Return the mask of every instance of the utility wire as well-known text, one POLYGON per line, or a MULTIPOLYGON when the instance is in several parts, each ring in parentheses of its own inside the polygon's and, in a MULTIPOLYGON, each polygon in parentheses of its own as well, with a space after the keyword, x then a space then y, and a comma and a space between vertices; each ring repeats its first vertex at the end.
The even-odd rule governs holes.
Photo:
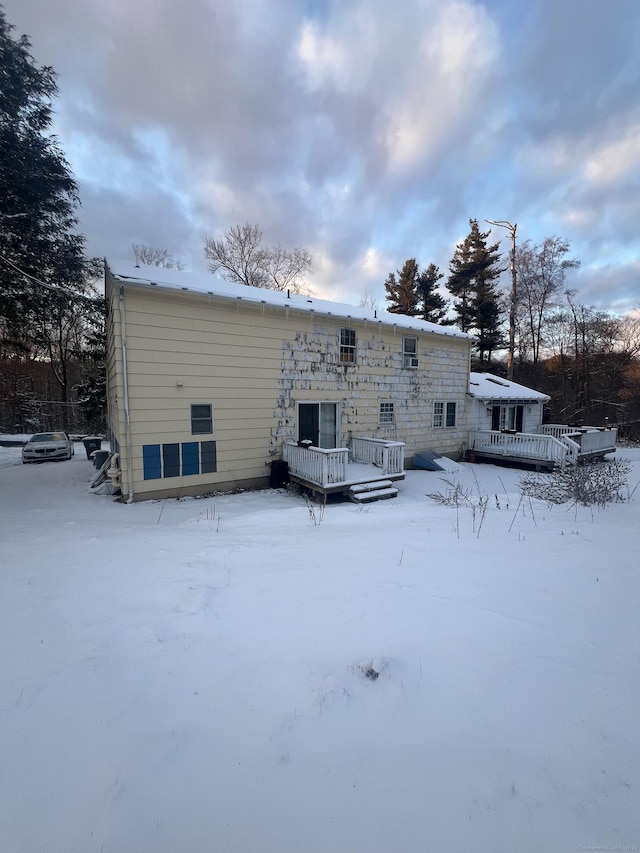
POLYGON ((84 299, 93 302, 95 298, 89 297, 83 294, 61 285, 53 285, 45 282, 39 279, 23 270, 10 260, 3 255, 0 255, 0 259, 1 259, 21 275, 41 286, 47 289, 58 293, 62 292, 79 299, 84 299))

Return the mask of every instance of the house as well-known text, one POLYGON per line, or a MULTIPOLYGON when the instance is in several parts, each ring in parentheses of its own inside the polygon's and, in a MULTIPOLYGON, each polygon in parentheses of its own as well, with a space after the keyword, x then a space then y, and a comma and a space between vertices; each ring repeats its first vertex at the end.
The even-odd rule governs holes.
POLYGON ((485 373, 470 372, 469 385, 469 458, 506 461, 511 463, 532 465, 538 468, 548 468, 565 463, 576 464, 587 459, 603 456, 616 450, 616 429, 587 426, 576 427, 560 424, 543 424, 543 405, 551 399, 546 395, 511 381, 485 373))
POLYGON ((486 373, 471 372, 469 378, 469 394, 471 401, 469 416, 469 430, 484 430, 501 431, 510 430, 515 432, 538 433, 542 424, 544 403, 550 400, 549 396, 509 380, 486 373))
POLYGON ((390 496, 417 449, 424 448, 455 457, 460 455, 468 439, 468 386, 471 337, 456 330, 379 310, 338 304, 310 297, 231 284, 210 276, 124 263, 106 263, 108 429, 114 458, 110 464, 126 501, 267 486, 276 468, 287 463, 289 477, 324 494, 333 491, 390 496))

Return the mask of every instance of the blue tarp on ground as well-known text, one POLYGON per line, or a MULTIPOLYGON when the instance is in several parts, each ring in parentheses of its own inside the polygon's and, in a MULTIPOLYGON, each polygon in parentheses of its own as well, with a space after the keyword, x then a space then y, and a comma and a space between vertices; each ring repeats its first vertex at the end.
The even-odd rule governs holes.
POLYGON ((415 453, 413 459, 413 467, 422 470, 437 471, 441 471, 445 470, 434 460, 441 458, 441 455, 430 451, 421 451, 415 453))

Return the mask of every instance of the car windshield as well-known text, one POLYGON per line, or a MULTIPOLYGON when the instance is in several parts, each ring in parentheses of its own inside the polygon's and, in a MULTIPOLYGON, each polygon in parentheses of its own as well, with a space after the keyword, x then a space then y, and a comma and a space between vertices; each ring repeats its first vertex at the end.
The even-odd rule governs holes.
POLYGON ((65 433, 61 432, 53 432, 51 433, 47 433, 37 434, 33 436, 30 440, 32 442, 59 441, 62 441, 66 439, 65 433))

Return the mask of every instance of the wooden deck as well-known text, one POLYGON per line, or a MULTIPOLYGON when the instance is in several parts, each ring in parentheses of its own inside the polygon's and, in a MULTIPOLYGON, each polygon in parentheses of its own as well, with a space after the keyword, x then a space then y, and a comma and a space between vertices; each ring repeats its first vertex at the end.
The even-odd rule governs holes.
POLYGON ((469 452, 471 456, 550 468, 560 464, 577 464, 588 459, 601 457, 616 451, 617 432, 615 428, 584 427, 576 428, 566 425, 550 424, 541 426, 541 433, 517 433, 493 431, 471 431, 469 439, 469 452))
POLYGON ((351 487, 367 483, 371 484, 384 481, 397 481, 405 478, 404 463, 404 443, 364 438, 353 438, 350 448, 338 448, 326 449, 313 446, 302 447, 293 442, 284 442, 282 450, 282 458, 288 465, 289 480, 324 496, 337 493, 347 493, 351 487))

